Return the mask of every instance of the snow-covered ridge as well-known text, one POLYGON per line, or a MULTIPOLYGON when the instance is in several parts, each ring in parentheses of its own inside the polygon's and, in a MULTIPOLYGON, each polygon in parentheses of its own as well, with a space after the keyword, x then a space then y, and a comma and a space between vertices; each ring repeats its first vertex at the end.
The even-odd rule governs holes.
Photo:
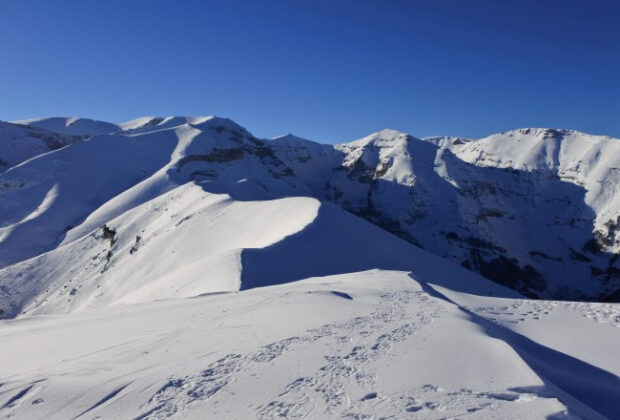
POLYGON ((72 135, 79 135, 90 136, 106 134, 110 134, 119 130, 119 128, 116 124, 84 118, 68 117, 44 117, 17 121, 13 121, 13 123, 36 127, 61 134, 72 135))
POLYGON ((61 134, 36 127, 25 125, 0 121, 0 173, 31 158, 66 146, 70 144, 83 140, 84 136, 77 136, 61 134))
POLYGON ((389 129, 350 143, 329 146, 288 135, 272 140, 259 139, 231 120, 215 117, 147 118, 128 123, 111 134, 66 136, 41 128, 7 123, 9 137, 0 137, 2 155, 23 159, 0 174, 0 319, 0 410, 0 417, 25 418, 310 418, 616 418, 619 387, 620 308, 618 304, 525 299, 519 292, 544 297, 618 299, 617 224, 604 221, 617 215, 617 142, 572 132, 525 131, 479 140, 447 138, 420 139, 389 129), (20 155, 31 132, 46 134, 28 156, 20 155), (48 151, 46 137, 57 149, 48 151))
POLYGON ((197 117, 185 116, 169 116, 167 117, 144 117, 119 124, 120 129, 129 133, 137 133, 155 130, 159 130, 169 128, 180 126, 185 124, 196 125, 217 121, 218 124, 229 128, 233 126, 238 129, 243 129, 241 127, 229 119, 212 116, 197 117))
POLYGON ((212 117, 145 117, 116 125, 74 118, 29 119, 28 124, 59 130, 81 128, 83 137, 98 130, 114 132, 28 162, 7 172, 3 178, 0 264, 6 266, 31 258, 83 237, 122 214, 192 180, 210 193, 223 193, 242 200, 299 196, 309 196, 333 202, 410 242, 529 295, 579 299, 614 298, 620 284, 620 186, 620 140, 567 130, 519 129, 476 140, 448 137, 420 139, 390 128, 349 143, 326 145, 288 135, 271 140, 260 140, 230 119, 212 117), (101 156, 114 156, 115 162, 111 167, 101 156))
POLYGON ((592 298, 616 295, 620 282, 620 228, 620 140, 602 136, 592 136, 571 130, 520 129, 477 140, 446 138, 419 139, 394 130, 384 130, 353 142, 336 145, 344 171, 335 171, 324 188, 329 199, 412 242, 532 296, 554 296, 560 298, 592 298))

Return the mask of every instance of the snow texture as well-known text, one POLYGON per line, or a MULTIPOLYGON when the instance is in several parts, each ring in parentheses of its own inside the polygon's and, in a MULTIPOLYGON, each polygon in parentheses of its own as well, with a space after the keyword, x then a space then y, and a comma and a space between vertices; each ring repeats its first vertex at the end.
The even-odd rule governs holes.
POLYGON ((327 146, 289 135, 272 140, 260 140, 231 120, 215 117, 144 117, 120 125, 75 118, 50 118, 0 124, 0 156, 6 164, 0 178, 0 418, 409 418, 586 418, 617 418, 620 393, 620 307, 617 303, 553 300, 557 298, 610 299, 618 294, 619 208, 619 140, 569 131, 527 128, 476 140, 442 137, 423 140, 389 129, 350 143, 327 146))

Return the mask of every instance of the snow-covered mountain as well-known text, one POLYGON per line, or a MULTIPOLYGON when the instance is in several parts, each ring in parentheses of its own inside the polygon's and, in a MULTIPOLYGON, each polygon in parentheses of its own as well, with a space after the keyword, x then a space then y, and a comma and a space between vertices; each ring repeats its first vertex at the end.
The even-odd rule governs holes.
MULTIPOLYGON (((384 130, 357 141, 334 145, 320 144, 289 135, 272 140, 260 140, 233 121, 213 117, 146 117, 117 125, 73 118, 31 120, 50 129, 60 125, 86 130, 66 143, 102 129, 114 132, 38 158, 7 171, 2 177, 0 267, 6 267, 41 255, 86 237, 117 217, 134 212, 151 200, 165 200, 163 195, 190 182, 211 193, 228 194, 234 199, 245 200, 306 196, 333 203, 420 247, 529 296, 568 299, 617 299, 620 282, 620 141, 612 138, 548 129, 523 129, 494 135, 480 140, 441 137, 422 140, 393 130, 384 130)), ((15 142, 2 138, 4 150, 16 149, 15 142)), ((13 130, 28 131, 27 127, 6 123, 13 130)))
POLYGON ((83 140, 84 136, 70 136, 61 134, 36 127, 0 121, 0 173, 27 160, 38 155, 61 148, 75 142, 83 140))
POLYGON ((450 259, 491 279, 531 296, 570 299, 617 299, 620 282, 620 140, 576 132, 541 129, 523 129, 474 140, 451 138, 435 138, 423 140, 392 130, 384 130, 359 140, 334 146, 317 145, 289 138, 274 140, 274 150, 308 185, 312 185, 314 194, 334 202, 414 244, 450 259))
POLYGON ((86 118, 64 117, 45 117, 43 118, 36 118, 24 120, 13 121, 13 123, 35 127, 61 134, 67 135, 91 137, 96 135, 111 134, 122 129, 116 124, 86 118))
POLYGON ((53 124, 44 128, 6 123, 18 136, 0 138, 3 156, 17 156, 0 175, 0 362, 0 418, 25 418, 313 418, 616 418, 620 387, 618 359, 620 312, 619 304, 531 300, 514 290, 539 296, 608 298, 618 288, 618 235, 611 220, 618 217, 618 140, 570 132, 521 130, 478 140, 451 138, 419 139, 388 129, 351 143, 328 146, 288 135, 271 140, 259 139, 233 121, 215 117, 146 117, 94 132, 106 124, 85 125, 69 137, 53 124), (19 156, 30 131, 68 140, 53 152, 43 147, 19 156))
POLYGON ((236 290, 336 273, 340 264, 355 271, 386 267, 411 269, 416 250, 397 251, 405 244, 383 230, 365 223, 336 206, 310 197, 313 192, 267 145, 230 120, 211 117, 196 124, 132 135, 100 136, 11 169, 3 177, 0 207, 3 215, 0 281, 0 307, 6 317, 27 314, 69 312, 83 308, 123 302, 141 302, 164 298, 195 296, 200 294, 236 290), (306 237, 303 241, 293 240, 271 257, 251 250, 280 242, 293 234, 306 237), (304 247, 318 242, 328 242, 321 249, 324 268, 316 267, 314 261, 305 259, 304 247), (272 264, 264 265, 269 258, 278 268, 274 274, 272 264), (330 238, 323 238, 323 229, 330 229, 330 238), (204 272, 214 273, 205 280, 204 272))

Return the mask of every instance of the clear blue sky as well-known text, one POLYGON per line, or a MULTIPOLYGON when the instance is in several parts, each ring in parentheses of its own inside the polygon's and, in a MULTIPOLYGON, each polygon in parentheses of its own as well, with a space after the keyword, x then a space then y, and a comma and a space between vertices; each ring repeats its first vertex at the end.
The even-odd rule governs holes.
POLYGON ((323 142, 350 140, 389 126, 422 137, 439 134, 481 137, 494 132, 529 126, 568 128, 620 137, 620 1, 521 0, 451 1, 223 0, 219 1, 75 0, 1 0, 0 5, 0 120, 55 115, 73 115, 118 122, 145 115, 216 115, 230 117, 259 136, 269 137, 288 132, 323 142))

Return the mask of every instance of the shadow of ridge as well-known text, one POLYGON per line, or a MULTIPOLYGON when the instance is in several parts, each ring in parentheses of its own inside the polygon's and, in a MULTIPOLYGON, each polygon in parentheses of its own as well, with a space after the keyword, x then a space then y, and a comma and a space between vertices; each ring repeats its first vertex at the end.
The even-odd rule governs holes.
POLYGON ((202 181, 194 180, 190 181, 201 187, 206 192, 212 194, 226 194, 232 199, 238 201, 267 201, 281 198, 292 197, 293 195, 269 191, 267 187, 256 181, 251 179, 239 179, 241 180, 219 181, 202 181))
MULTIPOLYGON (((556 387, 594 413, 611 419, 618 418, 618 402, 620 398, 620 377, 566 354, 537 343, 530 339, 505 327, 492 322, 454 302, 424 281, 415 278, 410 274, 411 278, 419 283, 425 292, 432 296, 446 301, 455 305, 469 316, 471 321, 482 327, 489 336, 503 341, 516 351, 517 353, 534 372, 540 376, 546 386, 556 387)), ((562 396, 555 395, 551 392, 547 393, 539 389, 533 392, 540 396, 555 397, 562 401, 562 396)), ((579 412, 583 410, 570 401, 563 401, 567 407, 579 412)), ((518 392, 526 388, 512 388, 518 392)))
POLYGON ((466 293, 485 296, 505 297, 519 299, 524 297, 513 291, 499 285, 440 257, 416 247, 402 239, 352 214, 333 204, 321 202, 316 218, 301 230, 267 247, 244 249, 241 253, 241 290, 290 282, 308 278, 358 272, 374 269, 402 271, 408 272, 414 270, 427 278, 433 278, 442 286, 466 293))

